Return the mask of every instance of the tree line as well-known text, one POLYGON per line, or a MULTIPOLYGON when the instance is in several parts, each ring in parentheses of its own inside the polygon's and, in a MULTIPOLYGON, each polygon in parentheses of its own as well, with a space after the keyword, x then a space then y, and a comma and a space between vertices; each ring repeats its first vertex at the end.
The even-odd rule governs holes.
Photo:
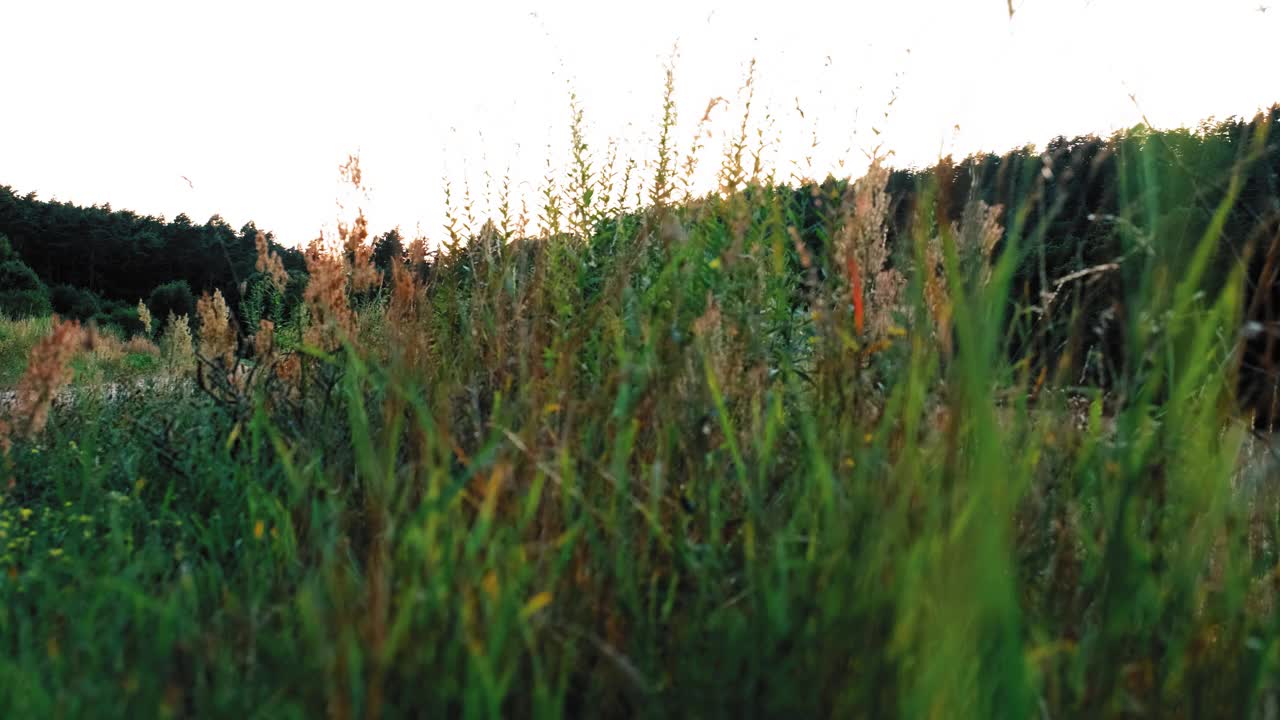
MULTIPOLYGON (((1280 313, 1276 274, 1280 261, 1280 137, 1271 131, 1280 117, 1280 104, 1247 119, 1208 120, 1193 128, 1155 130, 1142 126, 1108 136, 1057 137, 1041 148, 1026 146, 1002 154, 980 153, 955 161, 947 157, 931 167, 893 170, 887 186, 892 214, 888 230, 897 263, 911 263, 913 234, 945 232, 976 201, 1001 208, 1003 235, 997 250, 1016 248, 1016 264, 1006 316, 1012 353, 1064 366, 1081 382, 1111 385, 1141 340, 1124 308, 1151 305, 1129 301, 1156 293, 1192 261, 1199 239, 1219 220, 1216 250, 1206 280, 1211 291, 1242 258, 1248 260, 1245 306, 1251 322, 1265 330, 1250 339, 1250 361, 1271 377, 1280 313)), ((0 312, 13 316, 55 312, 127 328, 138 299, 147 300, 153 315, 189 311, 193 295, 219 289, 233 309, 265 303, 255 267, 257 226, 251 222, 236 230, 217 215, 199 225, 183 214, 170 221, 125 210, 44 200, 0 185, 0 312)), ((822 272, 829 261, 825 253, 848 179, 746 189, 784 198, 788 225, 795 229, 822 272)), ((273 301, 277 314, 298 298, 307 278, 302 252, 279 245, 266 233, 291 276, 289 298, 273 301)), ((601 249, 595 255, 606 263, 618 223, 641 223, 644 211, 600 221, 588 241, 601 249)), ((406 259, 403 238, 394 230, 374 239, 374 261, 384 269, 406 259)), ((789 248, 792 271, 802 274, 797 255, 789 248)), ((490 241, 464 237, 462 247, 490 241)))

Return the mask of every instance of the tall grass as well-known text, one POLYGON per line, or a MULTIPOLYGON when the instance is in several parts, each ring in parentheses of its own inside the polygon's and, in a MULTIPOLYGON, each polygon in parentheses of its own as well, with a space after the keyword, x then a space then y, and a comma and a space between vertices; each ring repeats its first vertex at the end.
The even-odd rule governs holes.
MULTIPOLYGON (((1036 374, 1009 333, 1015 269, 1040 251, 1049 214, 1029 227, 1025 207, 990 208, 973 200, 963 222, 948 223, 927 180, 907 237, 888 242, 885 173, 878 164, 849 187, 828 184, 820 223, 804 224, 794 194, 748 162, 749 114, 722 160, 722 192, 673 205, 676 167, 693 173, 698 152, 677 156, 669 75, 650 207, 628 214, 609 208, 574 104, 572 176, 547 194, 542 237, 516 240, 466 218, 433 262, 398 265, 377 283, 360 215, 333 246, 313 245, 299 344, 280 345, 263 324, 251 359, 236 355, 223 305, 204 299, 199 384, 156 398, 146 390, 67 406, 35 440, 17 439, 3 466, 8 485, 0 502, 0 707, 8 717, 176 715, 281 717, 486 716, 1258 716, 1277 703, 1277 496, 1236 489, 1249 429, 1236 419, 1234 386, 1244 267, 1208 278, 1239 183, 1225 182, 1191 248, 1165 248, 1154 236, 1164 193, 1138 145, 1125 155, 1124 214, 1144 263, 1127 301, 1129 358, 1109 396, 1036 374)), ((1025 179, 1029 204, 1043 181, 1032 167, 1025 179)))

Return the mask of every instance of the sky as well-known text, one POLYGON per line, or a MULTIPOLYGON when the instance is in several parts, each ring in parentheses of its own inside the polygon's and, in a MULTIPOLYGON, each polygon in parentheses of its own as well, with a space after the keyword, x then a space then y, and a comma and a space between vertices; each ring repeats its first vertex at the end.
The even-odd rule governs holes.
POLYGON ((611 142, 644 173, 654 160, 666 63, 675 65, 678 150, 688 151, 710 99, 724 98, 710 114, 699 188, 710 189, 720 149, 742 120, 748 63, 756 60, 752 123, 767 139, 766 160, 781 178, 859 174, 876 146, 896 165, 927 166, 943 155, 1043 144, 1054 136, 1109 132, 1147 120, 1159 127, 1193 125, 1205 117, 1247 116, 1280 100, 1280 1, 1260 0, 1013 0, 913 0, 847 0, 804 4, 683 0, 502 2, 148 1, 0 0, 0 65, 5 68, 0 115, 0 183, 46 198, 204 221, 216 212, 237 228, 250 219, 288 244, 303 244, 362 206, 375 233, 393 227, 437 241, 443 236, 445 183, 457 197, 470 190, 478 218, 491 211, 505 176, 516 199, 528 196, 531 216, 545 177, 566 173, 572 92, 583 109, 587 144, 596 165, 603 165, 611 142), (360 155, 367 189, 358 197, 340 185, 338 167, 352 152, 360 155))

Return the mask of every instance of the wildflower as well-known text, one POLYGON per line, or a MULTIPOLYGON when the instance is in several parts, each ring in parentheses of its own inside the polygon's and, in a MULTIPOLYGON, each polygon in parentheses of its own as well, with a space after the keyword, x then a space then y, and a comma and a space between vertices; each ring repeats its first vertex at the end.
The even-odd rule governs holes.
POLYGON ((19 514, 22 520, 25 521, 29 519, 33 514, 33 510, 24 507, 19 510, 19 514))
POLYGON ((255 540, 261 540, 264 534, 265 528, 264 522, 261 520, 257 520, 254 526, 253 533, 255 540))

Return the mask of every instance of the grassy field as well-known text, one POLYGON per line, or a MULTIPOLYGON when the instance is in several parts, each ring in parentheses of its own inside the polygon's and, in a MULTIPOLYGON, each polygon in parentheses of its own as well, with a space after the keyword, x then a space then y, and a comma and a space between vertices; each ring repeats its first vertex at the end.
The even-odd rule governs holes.
MULTIPOLYGON (((1246 264, 1220 262, 1223 222, 1249 158, 1228 158, 1222 182, 1196 190, 1206 218, 1176 253, 1158 242, 1161 199, 1140 151, 1119 159, 1139 181, 1121 189, 1140 282, 1125 293, 1125 362, 1106 385, 1082 385, 1059 371, 1072 363, 1013 342, 1049 322, 1050 303, 1016 312, 1015 270, 1043 243, 1048 219, 1029 226, 1023 206, 992 207, 972 198, 959 223, 936 218, 928 181, 906 232, 889 243, 888 173, 879 165, 830 197, 821 223, 799 223, 792 192, 750 168, 746 126, 724 157, 719 194, 681 199, 679 168, 690 164, 664 133, 645 209, 624 212, 617 176, 592 170, 584 147, 564 193, 547 195, 541 238, 519 240, 514 217, 459 231, 429 263, 419 243, 388 277, 376 278, 361 216, 329 247, 311 246, 303 310, 241 338, 220 295, 201 299, 193 339, 171 324, 130 341, 47 320, 0 324, 0 381, 12 385, 0 500, 0 717, 501 717, 618 716, 765 717, 1270 717, 1277 709, 1280 497, 1263 482, 1268 454, 1236 403, 1246 264)), ((1026 176, 1030 206, 1041 172, 1026 176)))

